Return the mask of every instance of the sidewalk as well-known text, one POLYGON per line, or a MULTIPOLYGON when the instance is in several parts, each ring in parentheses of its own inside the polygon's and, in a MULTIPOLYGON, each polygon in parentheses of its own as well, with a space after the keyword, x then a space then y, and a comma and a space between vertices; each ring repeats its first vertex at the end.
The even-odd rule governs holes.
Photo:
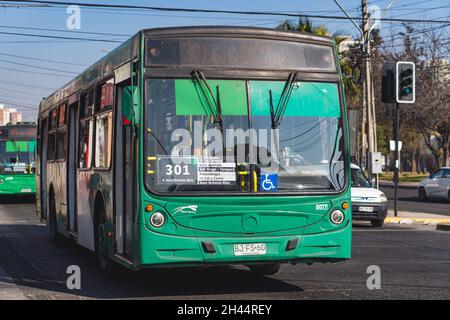
POLYGON ((389 209, 388 214, 385 220, 385 223, 397 223, 406 224, 417 223, 430 225, 445 224, 450 224, 450 217, 448 216, 435 214, 416 212, 402 211, 398 211, 398 216, 394 218, 394 211, 389 209))
MULTIPOLYGON (((419 182, 399 182, 398 185, 398 187, 402 188, 406 188, 417 189, 419 185, 419 182)), ((380 180, 379 183, 380 186, 392 187, 392 188, 394 187, 394 183, 392 181, 384 180, 380 180)))

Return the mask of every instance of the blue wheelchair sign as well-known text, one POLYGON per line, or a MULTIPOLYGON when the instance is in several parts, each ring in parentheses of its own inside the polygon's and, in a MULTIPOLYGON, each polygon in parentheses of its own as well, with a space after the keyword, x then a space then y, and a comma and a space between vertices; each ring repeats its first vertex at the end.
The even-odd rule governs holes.
POLYGON ((260 191, 272 192, 276 192, 277 191, 278 183, 278 175, 276 174, 261 174, 260 179, 260 191))

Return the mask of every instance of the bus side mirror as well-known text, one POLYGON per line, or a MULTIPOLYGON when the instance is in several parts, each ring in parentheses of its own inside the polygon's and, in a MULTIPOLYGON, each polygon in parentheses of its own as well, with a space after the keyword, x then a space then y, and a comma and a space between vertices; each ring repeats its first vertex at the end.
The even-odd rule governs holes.
POLYGON ((122 122, 124 126, 130 125, 134 122, 138 122, 138 118, 139 114, 138 105, 139 98, 138 93, 138 88, 135 86, 127 86, 123 88, 122 101, 121 110, 122 108, 122 122))

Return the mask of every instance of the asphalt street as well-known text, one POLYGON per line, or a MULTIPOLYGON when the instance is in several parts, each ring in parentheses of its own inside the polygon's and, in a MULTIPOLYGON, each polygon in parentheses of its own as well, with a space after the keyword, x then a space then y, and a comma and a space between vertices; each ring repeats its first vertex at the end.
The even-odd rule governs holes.
POLYGON ((108 280, 97 270, 93 256, 89 251, 69 244, 58 247, 48 241, 46 226, 38 222, 34 214, 34 203, 1 203, 0 211, 0 299, 450 299, 450 232, 436 231, 434 226, 410 225, 387 225, 380 229, 375 229, 364 223, 354 224, 353 241, 353 259, 336 264, 284 265, 278 274, 269 277, 255 276, 244 267, 219 267, 207 269, 186 269, 154 270, 123 274, 118 280, 108 280), (81 269, 81 290, 68 290, 66 284, 66 270, 69 265, 78 265, 81 269), (372 265, 379 266, 381 271, 381 289, 369 290, 366 284, 368 277, 367 268, 372 265))
MULTIPOLYGON (((427 213, 443 215, 450 216, 450 202, 447 200, 442 200, 436 199, 424 201, 418 199, 418 193, 416 188, 408 187, 398 187, 398 211, 405 211, 427 213)), ((394 187, 390 185, 380 185, 380 190, 384 192, 388 198, 389 205, 389 209, 393 210, 394 206, 394 187)))

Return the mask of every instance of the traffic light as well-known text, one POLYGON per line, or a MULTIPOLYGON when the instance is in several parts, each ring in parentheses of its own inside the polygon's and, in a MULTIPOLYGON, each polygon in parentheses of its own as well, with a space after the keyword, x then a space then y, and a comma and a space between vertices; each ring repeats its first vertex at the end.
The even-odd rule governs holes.
POLYGON ((387 62, 389 63, 383 63, 382 67, 381 82, 381 99, 383 103, 396 103, 396 82, 395 71, 396 67, 394 63, 387 62))
POLYGON ((410 104, 415 102, 415 64, 412 62, 400 61, 396 63, 396 101, 399 103, 410 103, 410 104))

